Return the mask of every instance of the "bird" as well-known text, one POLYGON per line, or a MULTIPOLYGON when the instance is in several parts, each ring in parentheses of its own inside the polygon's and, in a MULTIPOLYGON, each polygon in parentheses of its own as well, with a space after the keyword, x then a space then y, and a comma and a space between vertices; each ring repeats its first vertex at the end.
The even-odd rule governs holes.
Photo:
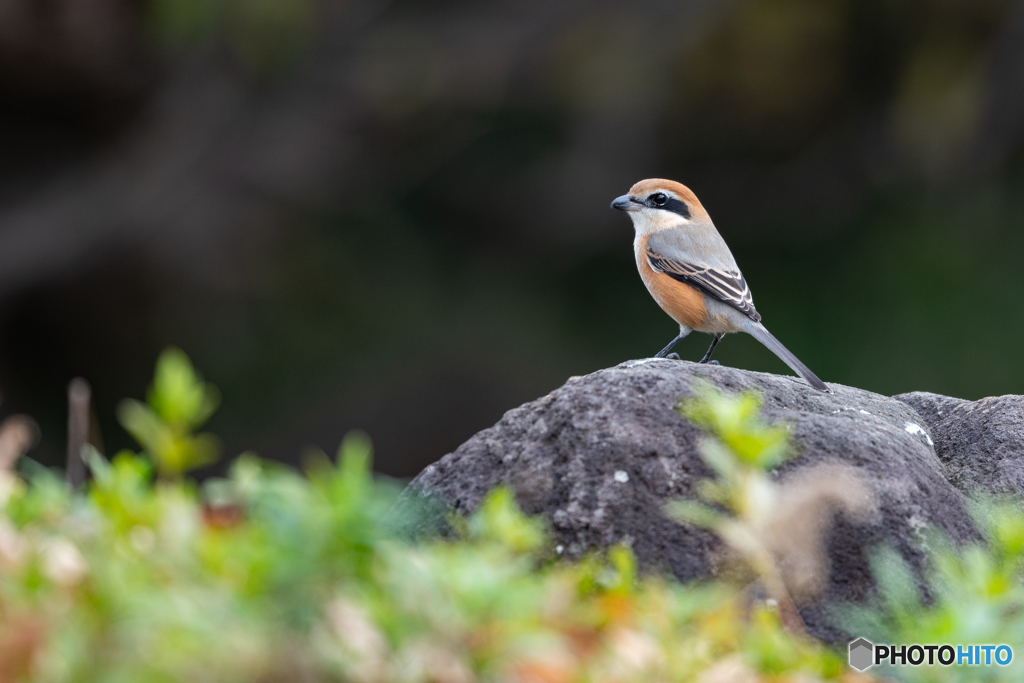
POLYGON ((680 334, 654 357, 667 358, 673 347, 690 333, 696 331, 713 335, 711 345, 699 363, 709 363, 716 347, 726 333, 746 332, 758 340, 815 389, 830 393, 830 388, 767 330, 754 306, 750 290, 729 248, 695 194, 688 187, 671 180, 652 178, 637 182, 629 191, 612 202, 611 207, 628 213, 635 229, 634 252, 640 275, 649 292, 661 308, 680 325, 680 334))

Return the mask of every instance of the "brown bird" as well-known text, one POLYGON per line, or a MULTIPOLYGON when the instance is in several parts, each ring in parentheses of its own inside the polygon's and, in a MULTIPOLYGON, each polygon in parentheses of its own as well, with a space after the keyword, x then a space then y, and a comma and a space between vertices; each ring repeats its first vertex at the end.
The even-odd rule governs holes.
POLYGON ((691 190, 678 182, 661 179, 647 179, 636 183, 627 194, 617 198, 610 204, 614 208, 629 212, 636 232, 634 248, 638 269, 647 288, 660 307, 680 325, 680 334, 655 356, 666 357, 677 343, 694 330, 714 335, 711 345, 700 363, 709 363, 714 349, 726 333, 746 332, 762 343, 812 386, 820 391, 831 392, 828 387, 765 328, 754 306, 749 288, 729 249, 704 208, 691 190))

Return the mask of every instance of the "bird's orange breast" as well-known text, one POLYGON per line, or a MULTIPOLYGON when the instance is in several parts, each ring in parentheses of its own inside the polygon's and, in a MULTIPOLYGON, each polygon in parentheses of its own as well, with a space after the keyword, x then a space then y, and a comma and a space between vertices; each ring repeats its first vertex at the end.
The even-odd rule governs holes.
POLYGON ((639 239, 636 248, 636 259, 640 274, 651 295, 662 309, 681 325, 698 330, 706 326, 708 322, 708 314, 704 301, 704 296, 698 289, 652 269, 647 258, 647 235, 639 239))

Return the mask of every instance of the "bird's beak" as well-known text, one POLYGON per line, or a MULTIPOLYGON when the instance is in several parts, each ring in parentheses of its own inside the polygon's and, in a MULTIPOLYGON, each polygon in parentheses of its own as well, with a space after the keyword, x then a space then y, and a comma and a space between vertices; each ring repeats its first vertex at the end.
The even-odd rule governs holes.
POLYGON ((615 199, 610 206, 616 209, 629 212, 638 211, 642 208, 642 204, 633 199, 630 195, 624 195, 615 199))

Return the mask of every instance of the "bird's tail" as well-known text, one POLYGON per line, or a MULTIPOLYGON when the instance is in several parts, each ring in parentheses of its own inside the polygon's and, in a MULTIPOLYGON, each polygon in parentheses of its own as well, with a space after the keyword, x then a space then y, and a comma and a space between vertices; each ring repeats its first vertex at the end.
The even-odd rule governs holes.
POLYGON ((745 330, 764 345, 783 361, 795 372, 809 383, 814 388, 821 391, 832 393, 830 389, 808 368, 773 336, 761 323, 750 322, 745 330))

